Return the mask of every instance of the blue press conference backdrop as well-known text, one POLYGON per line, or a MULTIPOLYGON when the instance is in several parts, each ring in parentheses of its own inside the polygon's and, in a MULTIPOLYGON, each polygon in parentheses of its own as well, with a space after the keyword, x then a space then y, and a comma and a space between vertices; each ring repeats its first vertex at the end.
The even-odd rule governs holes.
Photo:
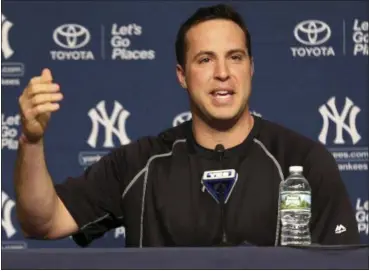
MULTIPOLYGON (((119 144, 125 144, 142 136, 156 133, 190 118, 187 95, 177 82, 175 75, 175 63, 174 44, 177 31, 181 23, 199 7, 216 3, 208 1, 173 1, 57 2, 3 1, 2 20, 2 188, 2 248, 67 247, 77 246, 68 238, 56 241, 24 240, 15 215, 14 190, 12 182, 14 163, 19 133, 19 114, 17 100, 23 89, 31 77, 39 75, 43 67, 50 68, 65 97, 58 112, 53 115, 46 136, 46 153, 48 168, 55 182, 63 182, 66 177, 79 175, 85 167, 97 160, 105 153, 119 144)), ((259 1, 252 2, 232 1, 232 5, 242 14, 251 31, 255 69, 251 109, 265 118, 282 124, 326 145, 336 159, 356 213, 358 228, 364 243, 368 241, 368 95, 368 1, 331 1, 327 2, 311 1, 259 1)), ((124 228, 117 228, 93 243, 93 247, 124 247, 124 228)))

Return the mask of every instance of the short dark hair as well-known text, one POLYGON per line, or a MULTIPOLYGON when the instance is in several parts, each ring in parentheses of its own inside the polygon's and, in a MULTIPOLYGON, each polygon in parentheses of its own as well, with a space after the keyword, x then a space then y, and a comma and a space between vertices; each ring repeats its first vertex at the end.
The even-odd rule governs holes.
POLYGON ((251 37, 249 31, 244 22, 240 14, 235 11, 231 6, 223 4, 220 4, 212 6, 199 8, 195 13, 182 24, 177 34, 175 46, 176 55, 177 63, 183 67, 184 67, 187 48, 186 43, 186 34, 190 28, 202 22, 215 19, 223 19, 230 20, 237 24, 241 28, 245 34, 245 38, 248 55, 252 58, 251 41, 251 37))

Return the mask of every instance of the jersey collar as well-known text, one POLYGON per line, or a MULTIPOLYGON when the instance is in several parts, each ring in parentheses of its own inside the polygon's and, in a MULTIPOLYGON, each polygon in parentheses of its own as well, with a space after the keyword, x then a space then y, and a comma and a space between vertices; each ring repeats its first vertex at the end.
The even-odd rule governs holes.
MULTIPOLYGON (((231 148, 224 150, 224 158, 243 155, 241 154, 246 154, 249 148, 252 144, 254 138, 258 136, 260 129, 262 118, 253 115, 254 119, 254 124, 249 134, 245 140, 240 144, 231 148)), ((194 137, 192 130, 192 121, 188 121, 186 129, 187 131, 187 139, 189 148, 191 153, 203 156, 212 159, 218 159, 219 155, 215 150, 209 149, 202 146, 197 143, 194 137)))

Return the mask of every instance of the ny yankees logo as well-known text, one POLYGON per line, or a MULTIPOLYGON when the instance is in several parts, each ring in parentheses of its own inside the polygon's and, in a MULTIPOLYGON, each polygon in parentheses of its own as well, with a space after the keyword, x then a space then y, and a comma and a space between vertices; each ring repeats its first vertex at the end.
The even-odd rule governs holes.
POLYGON ((2 193, 2 218, 1 223, 2 227, 4 230, 7 237, 7 238, 11 238, 16 232, 16 230, 12 222, 11 217, 11 213, 14 207, 15 207, 15 203, 3 190, 2 193))
POLYGON ((2 23, 1 36, 2 40, 1 41, 1 45, 2 53, 5 59, 7 59, 11 57, 14 53, 9 43, 9 32, 13 25, 12 23, 8 21, 4 15, 2 13, 2 23))
POLYGON ((124 109, 122 105, 118 102, 114 100, 114 106, 113 111, 110 117, 108 115, 106 111, 105 105, 105 101, 100 101, 95 108, 89 110, 88 115, 92 122, 92 129, 89 137, 87 142, 90 146, 95 148, 97 141, 99 129, 99 123, 105 128, 105 139, 102 147, 114 147, 113 138, 113 134, 117 137, 122 145, 130 143, 130 139, 128 137, 126 133, 125 126, 126 121, 130 113, 124 109))
POLYGON ((323 105, 318 109, 323 118, 323 124, 322 129, 319 136, 319 141, 326 145, 326 143, 329 125, 329 119, 336 124, 336 136, 334 140, 334 144, 344 144, 345 142, 343 138, 343 130, 345 130, 351 137, 353 144, 356 144, 361 138, 356 128, 356 118, 358 114, 361 110, 348 98, 346 96, 344 108, 339 115, 335 102, 335 97, 331 97, 326 104, 329 106, 323 105), (345 123, 348 117, 348 125, 345 123))

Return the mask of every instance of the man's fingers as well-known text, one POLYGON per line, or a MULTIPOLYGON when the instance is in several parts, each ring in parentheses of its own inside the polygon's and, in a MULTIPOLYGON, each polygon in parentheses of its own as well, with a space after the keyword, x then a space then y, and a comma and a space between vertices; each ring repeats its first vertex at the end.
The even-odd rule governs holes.
POLYGON ((57 84, 34 84, 36 85, 29 86, 27 90, 28 96, 33 96, 33 95, 41 93, 56 92, 60 90, 60 86, 57 84))
POLYGON ((39 104, 35 106, 29 105, 24 107, 22 111, 22 120, 27 121, 31 121, 35 119, 39 114, 48 113, 54 112, 60 108, 60 106, 59 104, 54 102, 54 103, 48 102, 50 103, 45 103, 39 104))
POLYGON ((33 77, 30 81, 29 84, 32 85, 39 84, 43 83, 42 78, 41 76, 35 76, 37 77, 33 77))
POLYGON ((51 71, 49 69, 45 68, 46 69, 43 69, 41 74, 40 76, 36 76, 32 78, 31 79, 29 82, 30 85, 45 83, 51 83, 53 79, 52 76, 51 71))
POLYGON ((53 78, 51 72, 48 68, 46 68, 42 70, 42 72, 41 77, 44 82, 52 82, 53 78))
POLYGON ((36 106, 41 104, 48 103, 57 102, 63 99, 63 95, 60 93, 46 93, 44 94, 39 94, 32 97, 30 101, 31 101, 32 106, 36 106))
POLYGON ((40 114, 53 112, 58 110, 60 107, 61 106, 57 103, 43 103, 45 104, 40 104, 33 108, 32 111, 33 111, 32 113, 36 116, 40 114))

